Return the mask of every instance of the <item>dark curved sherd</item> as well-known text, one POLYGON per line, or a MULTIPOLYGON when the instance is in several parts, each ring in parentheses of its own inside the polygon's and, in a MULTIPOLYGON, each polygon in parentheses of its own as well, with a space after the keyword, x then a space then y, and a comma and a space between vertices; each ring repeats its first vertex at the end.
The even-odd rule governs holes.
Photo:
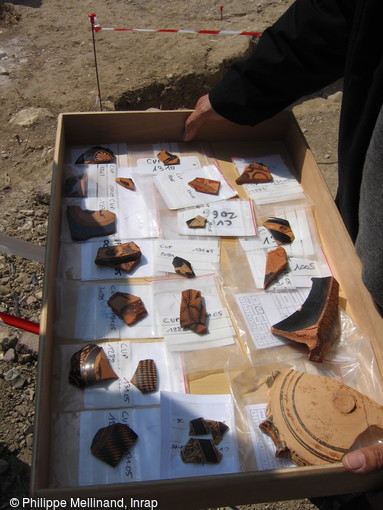
POLYGON ((103 349, 97 345, 92 344, 88 344, 72 355, 71 360, 69 376, 69 383, 80 388, 96 384, 102 381, 113 379, 118 379, 118 377, 110 365, 103 349))
POLYGON ((116 215, 112 212, 104 209, 102 210, 85 210, 78 206, 67 206, 67 216, 72 239, 76 241, 83 241, 93 237, 101 237, 111 235, 116 232, 116 215))
POLYGON ((338 307, 339 285, 335 278, 331 276, 320 278, 312 278, 313 285, 307 298, 300 309, 279 323, 275 324, 271 327, 271 332, 279 336, 301 343, 305 343, 309 348, 310 352, 309 357, 310 361, 322 362, 327 351, 339 335, 339 320, 338 307))

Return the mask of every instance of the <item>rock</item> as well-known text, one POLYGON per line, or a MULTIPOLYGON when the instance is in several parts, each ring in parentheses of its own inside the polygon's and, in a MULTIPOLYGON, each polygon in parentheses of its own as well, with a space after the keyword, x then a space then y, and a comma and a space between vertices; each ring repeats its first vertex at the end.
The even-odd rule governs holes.
POLYGON ((342 100, 343 96, 343 92, 342 91, 338 91, 328 96, 327 99, 333 102, 340 103, 342 100))
POLYGON ((0 67, 0 75, 9 75, 9 71, 7 71, 7 69, 5 67, 1 66, 0 67))
POLYGON ((37 359, 38 355, 39 341, 39 336, 35 334, 28 332, 23 332, 18 341, 16 345, 16 352, 20 354, 30 354, 33 358, 37 359))
POLYGON ((3 357, 3 361, 10 362, 11 362, 15 361, 16 357, 15 349, 11 348, 7 350, 3 357))
POLYGON ((6 381, 12 386, 16 389, 20 389, 24 386, 25 382, 25 380, 23 376, 19 373, 17 369, 13 368, 12 368, 4 374, 4 380, 6 381))
POLYGON ((13 115, 9 121, 10 123, 18 125, 22 127, 29 127, 47 118, 53 118, 54 116, 48 109, 44 108, 29 107, 19 111, 14 115, 13 115))

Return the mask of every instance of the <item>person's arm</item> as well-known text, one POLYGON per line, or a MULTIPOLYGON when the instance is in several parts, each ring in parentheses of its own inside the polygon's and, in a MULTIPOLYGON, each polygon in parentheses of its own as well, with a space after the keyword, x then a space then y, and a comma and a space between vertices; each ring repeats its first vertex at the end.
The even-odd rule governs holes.
POLYGON ((254 125, 274 115, 301 97, 321 88, 337 79, 343 75, 349 36, 356 0, 297 0, 274 25, 264 32, 253 54, 234 63, 228 70, 222 79, 210 92, 207 98, 203 96, 196 105, 195 111, 187 120, 185 130, 185 141, 194 137, 199 127, 208 119, 219 116, 240 124, 254 125))

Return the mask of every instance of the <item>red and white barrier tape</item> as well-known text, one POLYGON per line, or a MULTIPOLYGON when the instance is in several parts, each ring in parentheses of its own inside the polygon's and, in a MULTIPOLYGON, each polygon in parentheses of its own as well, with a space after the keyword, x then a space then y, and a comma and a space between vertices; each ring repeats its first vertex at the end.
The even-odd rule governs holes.
POLYGON ((39 323, 37 323, 24 319, 10 315, 6 313, 0 312, 0 323, 3 322, 4 324, 36 334, 39 334, 40 327, 39 323))
POLYGON ((114 28, 102 27, 98 22, 95 14, 91 13, 89 16, 93 31, 98 32, 102 30, 112 31, 143 32, 169 33, 192 34, 219 35, 236 35, 260 37, 262 34, 262 32, 237 31, 225 30, 203 30, 181 29, 161 29, 139 28, 114 28))

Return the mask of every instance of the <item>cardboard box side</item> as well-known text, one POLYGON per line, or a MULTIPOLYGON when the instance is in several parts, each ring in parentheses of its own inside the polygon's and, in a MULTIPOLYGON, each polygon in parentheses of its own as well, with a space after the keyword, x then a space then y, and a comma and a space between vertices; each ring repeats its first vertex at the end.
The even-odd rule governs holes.
MULTIPOLYGON (((139 142, 162 139, 176 141, 181 139, 185 120, 189 112, 122 112, 90 114, 63 114, 59 120, 55 159, 55 177, 52 183, 52 202, 47 253, 46 280, 43 304, 41 354, 39 365, 39 385, 37 398, 36 433, 31 487, 35 496, 51 498, 89 497, 90 487, 79 487, 67 489, 48 489, 50 423, 50 385, 54 340, 53 332, 55 280, 58 255, 58 234, 60 230, 61 203, 61 176, 66 147, 71 144, 92 144, 131 140, 139 142)), ((194 479, 161 480, 154 482, 92 487, 92 496, 114 499, 125 496, 160 500, 164 508, 179 508, 180 500, 184 509, 266 501, 333 494, 355 490, 366 490, 376 487, 380 476, 372 475, 360 477, 347 473, 339 466, 323 466, 323 468, 300 468, 267 472, 240 473, 221 477, 201 477, 194 479), (178 506, 171 506, 176 501, 178 506)), ((316 203, 318 224, 327 249, 331 252, 329 259, 336 269, 341 285, 346 284, 346 294, 350 293, 350 303, 358 304, 358 287, 362 284, 354 266, 350 273, 338 267, 336 246, 340 235, 344 242, 340 255, 348 259, 353 248, 344 238, 342 231, 327 237, 327 230, 333 216, 339 223, 338 213, 309 150, 290 113, 284 112, 278 116, 254 128, 224 123, 206 125, 200 133, 199 138, 207 140, 284 140, 305 187, 313 199, 323 190, 324 205, 316 203), (349 288, 347 280, 356 280, 349 288)), ((366 315, 362 309, 361 325, 365 322, 366 315)), ((372 333, 376 336, 378 328, 373 326, 372 333)), ((375 320, 373 310, 367 315, 375 320)), ((368 299, 364 295, 363 301, 368 307, 368 299)))
POLYGON ((232 475, 163 480, 138 484, 116 484, 112 485, 83 487, 63 489, 51 489, 38 491, 37 496, 49 499, 63 499, 69 501, 73 498, 85 499, 89 497, 116 500, 124 497, 129 509, 131 499, 144 500, 156 500, 159 508, 163 508, 167 510, 177 510, 181 507, 185 510, 196 510, 205 508, 242 505, 301 498, 307 498, 348 493, 351 487, 353 492, 361 492, 365 490, 377 490, 381 485, 381 476, 378 472, 363 476, 351 474, 338 465, 331 466, 299 468, 299 475, 296 469, 289 469, 269 471, 240 473, 232 475))
MULTIPOLYGON (((186 109, 177 111, 154 111, 79 113, 62 113, 62 124, 65 130, 67 145, 77 145, 86 144, 95 145, 105 143, 134 142, 159 141, 181 141, 184 130, 184 124, 191 111, 186 109)), ((217 140, 250 140, 256 137, 260 140, 273 139, 281 139, 288 125, 291 113, 283 112, 273 118, 252 128, 237 125, 225 120, 210 122, 201 127, 195 140, 217 140)))
POLYGON ((51 422, 48 418, 51 414, 51 385, 54 343, 54 334, 53 330, 55 303, 55 282, 58 260, 58 243, 57 234, 60 230, 61 218, 61 208, 60 204, 61 198, 61 175, 65 152, 65 134, 60 115, 58 120, 51 189, 51 193, 48 230, 45 265, 45 272, 40 329, 38 376, 38 384, 36 389, 35 424, 33 450, 33 462, 31 476, 31 487, 39 488, 48 486, 49 470, 49 440, 51 433, 51 422))

